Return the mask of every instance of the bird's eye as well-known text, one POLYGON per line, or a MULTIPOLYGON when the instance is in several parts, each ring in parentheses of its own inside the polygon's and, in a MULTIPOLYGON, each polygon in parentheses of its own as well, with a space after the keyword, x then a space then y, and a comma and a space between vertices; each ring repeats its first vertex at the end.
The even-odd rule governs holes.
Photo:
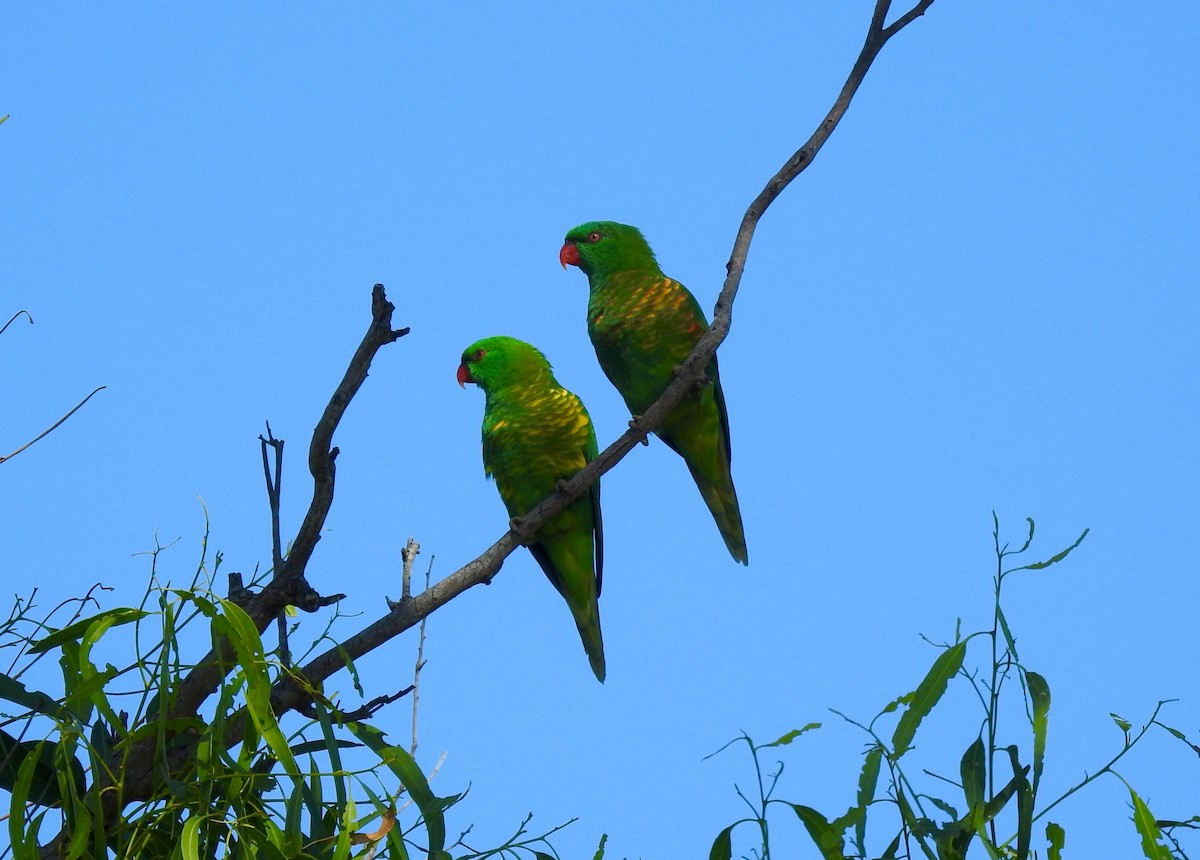
POLYGON ((470 357, 471 362, 477 362, 481 360, 487 352, 482 348, 476 350, 470 357))
POLYGON ((598 231, 592 231, 587 237, 587 243, 595 243, 600 241, 603 235, 598 231))

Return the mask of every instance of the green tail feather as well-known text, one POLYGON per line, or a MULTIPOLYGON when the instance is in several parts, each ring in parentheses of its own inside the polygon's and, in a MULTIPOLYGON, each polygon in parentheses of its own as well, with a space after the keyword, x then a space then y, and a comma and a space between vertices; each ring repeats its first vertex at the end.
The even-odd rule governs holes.
POLYGON ((597 679, 602 683, 606 680, 606 667, 601 630, 598 617, 589 620, 577 619, 577 626, 583 646, 588 656, 590 666, 597 679))
POLYGON ((735 490, 731 480, 724 486, 719 486, 711 481, 689 462, 686 462, 701 494, 715 521, 728 550, 735 561, 748 565, 748 553, 740 510, 735 490))

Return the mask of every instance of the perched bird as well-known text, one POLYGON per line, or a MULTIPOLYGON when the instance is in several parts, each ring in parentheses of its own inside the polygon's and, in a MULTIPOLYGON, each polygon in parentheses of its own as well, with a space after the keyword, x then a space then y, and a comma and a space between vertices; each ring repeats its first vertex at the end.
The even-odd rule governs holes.
MULTIPOLYGON (((523 516, 556 488, 558 482, 570 478, 598 455, 597 440, 589 414, 578 397, 557 383, 548 360, 534 346, 506 335, 481 339, 464 350, 457 374, 458 384, 476 383, 486 394, 482 431, 484 473, 492 477, 511 518, 523 516)), ((528 549, 569 606, 594 674, 603 683, 606 673, 598 606, 603 566, 603 538, 599 482, 540 528, 528 549)))
MULTIPOLYGON (((663 274, 649 245, 637 228, 609 221, 585 223, 567 232, 559 257, 563 266, 576 265, 588 276, 590 291, 587 313, 589 335, 604 373, 619 391, 634 417, 639 416, 662 394, 709 325, 698 303, 684 286, 663 274)), ((748 556, 740 510, 730 470, 730 444, 727 412, 715 354, 707 368, 708 381, 696 395, 685 398, 665 419, 656 434, 685 460, 734 560, 748 565, 748 556)))

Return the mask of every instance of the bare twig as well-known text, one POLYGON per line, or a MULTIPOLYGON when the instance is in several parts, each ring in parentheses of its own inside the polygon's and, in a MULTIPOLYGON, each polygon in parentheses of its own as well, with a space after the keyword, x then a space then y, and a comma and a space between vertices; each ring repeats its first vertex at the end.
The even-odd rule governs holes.
POLYGON ((335 460, 339 449, 332 447, 332 436, 350 402, 366 379, 369 367, 378 349, 408 334, 409 328, 392 330, 391 316, 395 308, 387 299, 382 284, 375 284, 372 294, 372 324, 350 363, 344 376, 318 422, 310 444, 308 460, 310 471, 314 479, 314 493, 309 509, 293 542, 291 550, 282 568, 281 579, 302 579, 332 503, 335 474, 335 460))
MULTIPOLYGON (((284 440, 274 438, 269 422, 265 422, 267 435, 259 437, 271 519, 272 533, 272 575, 274 579, 280 575, 282 564, 282 553, 280 515, 284 440), (268 454, 268 446, 274 450, 274 467, 273 471, 268 454)), ((291 662, 290 649, 288 644, 286 607, 279 610, 276 618, 277 634, 279 642, 279 658, 282 666, 290 669, 291 662)))
MULTIPOLYGON (((421 620, 419 631, 418 648, 414 668, 414 678, 412 686, 413 695, 412 708, 412 718, 410 754, 415 756, 418 743, 417 736, 419 696, 419 684, 421 672, 425 664, 425 660, 423 654, 426 635, 427 617, 421 620)), ((428 589, 430 584, 433 557, 431 557, 425 576, 425 588, 428 589)), ((414 543, 410 537, 410 544, 414 543)))
POLYGON ((416 556, 420 550, 420 545, 413 537, 409 537, 405 547, 401 548, 402 568, 402 581, 401 600, 408 599, 411 595, 411 576, 413 564, 416 556))
POLYGON ((12 458, 21 453, 52 432, 66 421, 98 392, 105 389, 107 386, 100 386, 94 390, 54 424, 33 439, 10 454, 6 456, 0 457, 0 464, 12 458))
POLYGON ((0 327, 0 335, 21 315, 24 314, 27 318, 30 324, 34 323, 30 314, 26 310, 22 309, 12 316, 9 321, 6 322, 3 327, 0 327))
POLYGON ((337 709, 336 716, 340 723, 361 721, 369 718, 386 705, 396 701, 414 691, 414 687, 410 686, 391 694, 379 695, 353 711, 344 712, 337 709))

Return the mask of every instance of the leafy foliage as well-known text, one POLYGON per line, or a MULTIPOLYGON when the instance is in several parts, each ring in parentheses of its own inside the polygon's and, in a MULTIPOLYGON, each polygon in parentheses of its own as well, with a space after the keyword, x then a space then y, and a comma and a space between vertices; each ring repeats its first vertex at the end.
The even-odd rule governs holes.
MULTIPOLYGON (((1122 748, 1106 763, 1058 797, 1039 805, 1039 789, 1044 766, 1051 696, 1048 680, 1022 663, 1001 601, 1004 580, 1018 571, 1040 571, 1064 560, 1087 537, 1086 529, 1072 545, 1043 561, 1007 567, 1009 558, 1025 554, 1033 544, 1034 522, 1029 518, 1027 538, 1018 550, 1000 545, 998 520, 994 519, 995 562, 993 627, 961 637, 956 629, 955 641, 942 646, 930 669, 913 690, 891 701, 865 725, 834 711, 869 737, 854 804, 833 820, 811 807, 775 797, 783 765, 764 778, 761 755, 765 750, 788 744, 819 724, 811 723, 768 744, 757 744, 745 734, 730 743, 744 742, 752 755, 758 795, 752 800, 737 786, 736 792, 752 813, 719 831, 710 851, 710 860, 730 860, 734 855, 734 833, 743 823, 757 826, 757 840, 751 856, 769 860, 773 846, 768 816, 774 808, 799 819, 823 860, 877 857, 883 859, 920 857, 941 860, 963 859, 974 845, 987 857, 1025 860, 1035 855, 1033 829, 1052 809, 1103 774, 1122 779, 1113 766, 1139 743, 1153 725, 1167 732, 1200 753, 1181 731, 1157 721, 1165 702, 1159 702, 1145 725, 1135 733, 1131 722, 1112 714, 1124 737, 1122 748), (922 772, 959 789, 960 796, 939 797, 917 782, 912 756, 916 735, 954 681, 968 685, 982 705, 983 723, 971 720, 966 728, 967 744, 960 760, 958 779, 922 772), (1018 690, 1029 735, 1025 754, 1016 744, 999 746, 996 726, 1018 690), (980 672, 964 669, 968 648, 975 642, 990 646, 990 659, 980 672), (868 848, 868 820, 882 847, 882 854, 868 848), (889 740, 883 725, 895 720, 889 740)), ((1196 829, 1200 815, 1183 822, 1158 820, 1129 783, 1132 816, 1145 857, 1155 860, 1186 860, 1187 855, 1175 834, 1196 829)), ((1059 823, 1045 821, 1046 858, 1061 860, 1067 833, 1059 823)))
POLYGON ((12 793, 7 821, 11 857, 37 857, 44 830, 52 827, 70 835, 61 852, 66 857, 182 857, 347 858, 351 856, 472 860, 496 856, 557 857, 546 837, 527 833, 527 818, 501 846, 480 851, 467 846, 462 837, 448 845, 446 814, 465 794, 438 796, 408 750, 392 743, 366 721, 351 719, 317 690, 309 713, 278 719, 271 704, 271 687, 288 672, 237 604, 214 594, 209 585, 221 562, 219 553, 210 575, 203 555, 188 587, 174 588, 158 583, 159 546, 153 553, 151 585, 139 607, 99 610, 93 593, 58 607, 42 620, 34 619, 35 595, 19 601, 0 629, 0 647, 16 650, 7 673, 0 674, 0 699, 23 710, 0 719, 0 787, 12 793), (231 643, 236 663, 228 668, 203 719, 171 716, 182 678, 194 667, 180 655, 224 637, 231 643), (127 788, 123 766, 133 742, 153 737, 162 784, 148 799, 126 804, 119 800, 127 788), (57 652, 64 686, 58 695, 28 689, 20 679, 35 663, 57 652), (99 653, 135 655, 121 666, 98 658, 99 653), (105 797, 116 799, 117 815, 102 813, 105 797))

